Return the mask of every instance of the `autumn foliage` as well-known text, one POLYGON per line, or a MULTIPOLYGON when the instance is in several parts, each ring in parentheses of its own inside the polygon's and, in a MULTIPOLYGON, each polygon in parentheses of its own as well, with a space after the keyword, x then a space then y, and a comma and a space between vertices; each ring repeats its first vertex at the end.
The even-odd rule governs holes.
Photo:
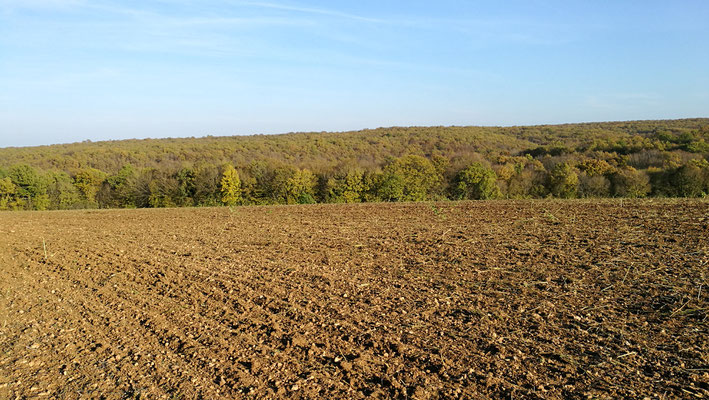
POLYGON ((145 207, 163 207, 307 203, 322 202, 343 203, 385 201, 419 201, 453 199, 620 197, 700 197, 709 194, 709 118, 667 121, 644 121, 517 127, 433 127, 391 128, 339 133, 299 133, 265 136, 135 140, 0 149, 0 209, 7 210, 145 207))

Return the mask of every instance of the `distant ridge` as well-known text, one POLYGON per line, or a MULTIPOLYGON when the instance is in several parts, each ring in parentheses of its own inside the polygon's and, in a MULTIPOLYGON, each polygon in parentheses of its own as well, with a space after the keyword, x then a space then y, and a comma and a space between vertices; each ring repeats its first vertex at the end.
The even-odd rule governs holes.
POLYGON ((641 138, 651 140, 663 132, 676 135, 692 132, 708 142, 709 118, 576 123, 571 124, 487 127, 471 126, 393 127, 341 132, 306 132, 265 135, 259 134, 244 136, 212 136, 184 138, 136 139, 73 143, 24 147, 0 148, 0 168, 22 163, 43 169, 68 171, 89 166, 112 174, 126 164, 141 168, 190 163, 231 163, 237 166, 247 164, 255 160, 274 160, 286 162, 300 168, 333 167, 343 163, 371 167, 384 164, 387 158, 398 157, 406 154, 437 155, 453 158, 475 153, 488 157, 500 154, 514 155, 543 146, 561 146, 578 151, 587 149, 595 143, 637 140, 641 138))
POLYGON ((274 135, 130 140, 0 149, 0 210, 30 210, 96 208, 126 208, 357 202, 376 202, 514 198, 645 197, 703 197, 709 195, 709 119, 693 119, 502 127, 396 127, 346 132, 297 133, 274 135))

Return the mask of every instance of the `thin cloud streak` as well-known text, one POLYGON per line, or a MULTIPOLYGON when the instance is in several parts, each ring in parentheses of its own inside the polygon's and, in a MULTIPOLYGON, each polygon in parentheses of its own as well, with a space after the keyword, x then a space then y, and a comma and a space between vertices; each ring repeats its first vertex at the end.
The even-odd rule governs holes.
MULTIPOLYGON (((274 2, 244 1, 234 0, 226 3, 238 6, 271 10, 279 10, 315 16, 326 16, 366 23, 384 25, 414 30, 431 30, 443 32, 457 32, 465 35, 480 43, 518 43, 543 46, 568 44, 575 40, 565 33, 579 26, 547 24, 519 19, 483 19, 403 18, 375 18, 327 9, 286 4, 274 2)), ((51 8, 58 7, 75 11, 94 11, 127 16, 155 30, 190 26, 247 28, 252 27, 328 27, 332 21, 292 16, 256 16, 250 17, 228 16, 205 16, 188 17, 171 15, 148 10, 144 8, 119 6, 111 2, 86 2, 82 0, 32 0, 28 2, 13 0, 0 0, 0 5, 12 8, 51 8)), ((362 41, 357 41, 337 33, 338 28, 329 26, 332 31, 326 37, 360 45, 367 45, 362 41)), ((191 5, 193 2, 180 2, 184 5, 191 5)))
POLYGON ((243 27, 264 26, 305 26, 313 24, 311 20, 287 18, 278 16, 238 17, 218 16, 182 17, 159 13, 139 8, 116 7, 112 5, 90 4, 84 4, 85 8, 133 17, 135 19, 144 22, 149 25, 193 26, 213 26, 222 25, 243 27))
POLYGON ((92 138, 102 132, 106 137, 124 134, 146 135, 173 130, 177 133, 252 131, 270 132, 285 129, 344 129, 352 125, 376 126, 389 120, 405 126, 412 123, 503 124, 527 122, 615 119, 706 113, 709 83, 701 66, 709 64, 706 25, 699 24, 709 13, 709 6, 699 0, 679 6, 657 0, 649 2, 612 2, 602 5, 560 0, 459 1, 328 2, 321 0, 0 0, 0 119, 4 131, 35 133, 38 139, 78 132, 92 138), (184 115, 194 115, 195 122, 189 127, 174 120, 184 115), (114 114, 133 125, 112 124, 108 116, 114 114), (689 33, 685 24, 700 31, 689 33))
POLYGON ((245 1, 233 1, 229 3, 255 7, 288 11, 293 11, 303 13, 323 15, 336 17, 371 23, 390 23, 389 20, 367 17, 354 14, 330 10, 326 9, 287 5, 278 3, 245 1))
POLYGON ((8 9, 18 9, 22 8, 29 9, 56 9, 72 7, 85 4, 84 0, 0 0, 0 8, 8 9))

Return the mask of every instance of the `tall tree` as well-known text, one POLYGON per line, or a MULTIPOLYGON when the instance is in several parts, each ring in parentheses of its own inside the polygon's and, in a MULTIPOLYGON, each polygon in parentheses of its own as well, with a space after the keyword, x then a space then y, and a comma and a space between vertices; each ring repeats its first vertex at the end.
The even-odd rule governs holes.
POLYGON ((315 190, 317 182, 316 176, 309 169, 305 169, 301 170, 296 170, 286 182, 286 204, 308 204, 315 203, 315 190))
POLYGON ((626 167, 615 172, 611 177, 612 189, 613 195, 617 197, 640 198, 647 196, 651 189, 649 176, 644 172, 631 167, 626 167))
POLYGON ((96 196, 99 190, 106 178, 106 174, 98 169, 92 168, 83 168, 76 172, 74 176, 74 184, 79 191, 87 207, 98 207, 96 196))
POLYGON ((221 199, 222 203, 228 206, 233 206, 237 204, 241 201, 241 181, 238 173, 234 167, 230 164, 225 166, 220 184, 221 199))
POLYGON ((77 208, 81 203, 81 197, 78 190, 74 185, 71 176, 64 172, 52 172, 47 175, 48 185, 48 193, 50 200, 50 208, 62 210, 77 208))
MULTIPOLYGON (((443 178, 432 162, 423 157, 415 155, 409 155, 396 159, 386 167, 384 173, 386 177, 384 181, 388 189, 395 189, 392 184, 401 184, 402 195, 395 200, 408 201, 421 201, 431 199, 434 193, 440 184, 443 178)), ((390 190, 388 196, 391 200, 400 196, 390 190)))
POLYGON ((555 197, 564 198, 575 198, 577 194, 579 179, 573 167, 567 163, 559 163, 552 169, 550 176, 551 192, 555 197))
POLYGON ((16 191, 16 186, 8 176, 4 178, 0 179, 0 210, 6 210, 10 208, 14 203, 14 198, 16 191))
POLYGON ((474 163, 461 171, 456 177, 456 182, 454 190, 456 199, 490 199, 498 197, 500 193, 497 183, 497 177, 495 173, 492 169, 486 167, 479 163, 474 163))
POLYGON ((49 198, 47 194, 47 186, 46 179, 38 173, 36 169, 26 164, 20 164, 10 168, 8 175, 16 187, 16 193, 15 208, 19 208, 23 207, 28 209, 45 210, 49 205, 49 198))

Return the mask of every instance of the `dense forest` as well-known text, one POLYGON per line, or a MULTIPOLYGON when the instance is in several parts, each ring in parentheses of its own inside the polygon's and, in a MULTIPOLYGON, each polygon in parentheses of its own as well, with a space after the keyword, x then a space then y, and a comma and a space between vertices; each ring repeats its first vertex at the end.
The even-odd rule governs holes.
POLYGON ((647 197, 700 197, 709 194, 709 119, 664 120, 511 127, 398 127, 350 132, 293 133, 280 135, 131 140, 0 149, 0 210, 11 210, 140 207, 160 207, 341 202, 405 201, 512 198, 647 197))

